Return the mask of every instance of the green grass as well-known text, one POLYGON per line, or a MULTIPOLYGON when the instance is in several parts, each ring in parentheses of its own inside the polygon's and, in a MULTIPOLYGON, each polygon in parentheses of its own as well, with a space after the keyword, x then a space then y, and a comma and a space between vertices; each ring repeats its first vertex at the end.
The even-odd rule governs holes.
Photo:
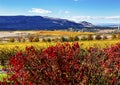
POLYGON ((5 73, 0 73, 0 81, 3 81, 4 78, 7 78, 7 74, 5 73))
MULTIPOLYGON (((3 81, 4 78, 7 78, 7 74, 5 73, 0 73, 0 81, 3 81)), ((0 69, 2 69, 4 67, 0 65, 0 69)))
POLYGON ((0 65, 0 69, 2 69, 4 67, 0 65))

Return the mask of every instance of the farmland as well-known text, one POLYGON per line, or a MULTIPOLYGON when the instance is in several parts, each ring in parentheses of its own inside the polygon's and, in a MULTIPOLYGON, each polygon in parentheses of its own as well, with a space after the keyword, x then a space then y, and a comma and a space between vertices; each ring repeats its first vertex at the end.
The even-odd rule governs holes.
MULTIPOLYGON (((88 49, 81 48, 81 47, 82 46, 77 43, 73 43, 72 45, 68 43, 59 44, 53 45, 55 46, 50 46, 44 49, 40 50, 38 50, 32 46, 28 47, 22 52, 18 52, 10 58, 10 68, 9 66, 10 74, 8 71, 8 76, 9 76, 8 80, 0 83, 3 84, 20 84, 35 85, 39 84, 46 85, 50 85, 51 83, 54 85, 58 84, 59 85, 63 84, 68 85, 68 84, 81 85, 95 85, 99 84, 108 85, 119 85, 120 81, 119 79, 120 73, 119 75, 120 69, 120 61, 119 63, 120 57, 119 59, 120 51, 120 43, 116 44, 118 41, 112 40, 114 41, 110 41, 109 45, 114 43, 114 45, 113 46, 105 47, 105 49, 103 45, 102 49, 99 48, 95 46, 91 47, 91 46, 92 45, 84 42, 81 43, 85 43, 88 47, 89 45, 88 49), (6 82, 9 81, 11 82, 6 82)), ((102 43, 105 44, 105 42, 108 46, 108 41, 90 41, 91 43, 95 42, 93 43, 99 42, 99 45, 102 46, 101 42, 102 43)))
POLYGON ((36 33, 36 34, 41 35, 55 36, 72 36, 85 35, 90 34, 94 34, 96 33, 88 32, 78 32, 64 31, 39 31, 37 32, 36 33))
MULTIPOLYGON (((24 43, 20 42, 21 43, 17 42, 12 43, 8 42, 10 43, 0 43, 0 49, 7 49, 18 48, 22 50, 27 46, 33 46, 37 47, 44 48, 54 45, 58 44, 57 43, 57 42, 24 42, 26 43, 22 42, 24 43)), ((82 46, 83 48, 87 48, 93 46, 97 46, 99 48, 103 48, 107 47, 111 45, 113 45, 119 42, 120 42, 120 40, 92 40, 90 41, 78 41, 79 44, 84 44, 82 46)), ((65 43, 63 42, 58 42, 60 43, 65 43)), ((70 43, 74 43, 72 42, 67 42, 70 43)))
POLYGON ((90 85, 101 84, 102 81, 105 84, 110 84, 112 85, 119 84, 119 79, 117 79, 119 75, 119 56, 120 40, 118 35, 116 34, 114 35, 106 34, 106 37, 111 36, 111 38, 109 38, 98 36, 95 33, 83 32, 72 32, 52 31, 38 31, 33 32, 30 32, 29 36, 25 42, 21 41, 17 41, 16 37, 12 37, 11 39, 15 39, 16 41, 9 42, 0 42, 0 62, 3 67, 0 68, 4 71, 9 73, 5 74, 7 73, 2 73, 0 74, 0 78, 1 84, 5 84, 9 83, 7 81, 12 84, 13 84, 13 82, 17 84, 22 84, 24 83, 30 85, 36 85, 41 82, 42 85, 46 84, 47 85, 51 85, 49 84, 53 83, 53 85, 60 84, 59 82, 76 85, 79 84, 92 84, 90 85), (40 38, 47 37, 45 41, 40 41, 35 39, 37 39, 35 35, 39 36, 38 39, 40 38), (60 37, 57 42, 53 39, 53 37, 60 37), (80 39, 75 37, 77 36, 83 36, 79 38, 81 38, 85 36, 85 39, 80 39), (108 63, 108 61, 114 63, 112 64, 108 63), (98 37, 93 38, 93 36, 97 36, 98 37), (92 70, 95 68, 96 72, 92 70), (110 75, 107 73, 111 72, 110 75), (23 81, 17 81, 19 80, 23 80, 23 81), (49 39, 48 36, 49 36, 51 37, 49 39), (7 76, 9 76, 8 80, 7 76), (25 80, 24 82, 23 77, 25 80), (37 41, 32 41, 35 40, 37 41), (34 81, 37 80, 39 81, 34 81))
MULTIPOLYGON (((42 48, 46 48, 50 46, 54 46, 59 43, 63 44, 64 43, 68 43, 72 44, 74 42, 13 42, 15 43, 10 42, 8 43, 0 43, 0 57, 2 57, 6 55, 7 58, 10 54, 11 56, 13 52, 14 53, 18 51, 24 51, 26 46, 27 47, 33 46, 37 48, 38 49, 42 48), (9 54, 7 57, 7 52, 9 54)), ((87 41, 89 40, 83 41, 78 41, 78 42, 81 47, 82 48, 86 49, 90 47, 94 47, 103 48, 110 47, 108 46, 114 45, 120 41, 119 39, 114 39, 116 40, 93 40, 87 41)))
POLYGON ((120 0, 0 0, 0 85, 120 85, 120 14, 120 0))

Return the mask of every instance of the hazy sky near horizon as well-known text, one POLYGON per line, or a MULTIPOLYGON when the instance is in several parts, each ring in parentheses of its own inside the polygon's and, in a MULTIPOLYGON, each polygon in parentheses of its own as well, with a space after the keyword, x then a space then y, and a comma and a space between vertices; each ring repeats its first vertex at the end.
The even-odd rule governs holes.
POLYGON ((120 0, 0 0, 0 14, 1 16, 6 15, 20 15, 41 16, 45 16, 57 18, 60 18, 72 20, 78 22, 83 21, 87 21, 91 22, 95 24, 102 23, 118 23, 118 22, 120 18, 120 0))

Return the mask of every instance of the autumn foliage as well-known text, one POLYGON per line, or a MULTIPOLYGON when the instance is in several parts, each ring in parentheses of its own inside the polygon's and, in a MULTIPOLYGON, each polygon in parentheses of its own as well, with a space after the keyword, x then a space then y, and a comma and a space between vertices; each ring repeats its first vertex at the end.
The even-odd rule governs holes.
POLYGON ((58 44, 55 46, 51 46, 46 49, 41 49, 39 50, 31 46, 32 47, 26 47, 26 51, 24 52, 19 52, 15 55, 13 55, 10 59, 10 71, 8 75, 10 75, 10 78, 7 80, 9 80, 11 84, 16 85, 115 85, 120 84, 120 44, 117 44, 108 48, 102 49, 91 47, 90 48, 85 50, 81 48, 79 44, 77 43, 75 43, 71 45, 67 43, 63 44, 58 44))

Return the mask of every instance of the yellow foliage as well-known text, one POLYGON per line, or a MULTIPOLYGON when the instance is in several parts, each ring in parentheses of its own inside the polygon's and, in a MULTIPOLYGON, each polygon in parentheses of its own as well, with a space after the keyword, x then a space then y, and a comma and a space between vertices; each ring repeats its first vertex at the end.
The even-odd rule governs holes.
MULTIPOLYGON (((12 43, 8 42, 10 43, 0 43, 0 49, 13 49, 14 48, 22 50, 25 49, 26 46, 34 46, 38 48, 38 47, 41 48, 46 48, 50 46, 55 45, 58 43, 56 42, 16 42, 12 43)), ((120 42, 120 40, 92 40, 90 41, 79 41, 79 44, 84 44, 80 46, 83 48, 94 47, 102 48, 108 47, 110 47, 108 46, 113 45, 119 42, 120 42)), ((74 42, 68 42, 72 44, 74 42)))

